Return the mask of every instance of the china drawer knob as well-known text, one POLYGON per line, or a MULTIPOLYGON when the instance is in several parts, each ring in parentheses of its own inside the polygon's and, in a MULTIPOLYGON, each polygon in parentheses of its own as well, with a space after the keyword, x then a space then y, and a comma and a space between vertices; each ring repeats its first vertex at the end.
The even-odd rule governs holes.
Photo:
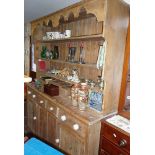
POLYGON ((119 145, 121 147, 125 147, 127 145, 127 141, 125 139, 121 139, 123 140, 120 140, 119 145))
POLYGON ((31 93, 31 91, 28 91, 29 96, 31 93))
POLYGON ((52 107, 50 107, 50 111, 53 111, 55 109, 52 107))
POLYGON ((55 139, 55 142, 58 143, 59 143, 59 139, 55 139))
POLYGON ((61 118, 62 121, 66 121, 66 116, 64 115, 62 115, 61 118))
POLYGON ((33 98, 36 98, 36 95, 32 95, 33 98))
POLYGON ((113 137, 116 138, 118 136, 114 133, 113 132, 113 137))
POLYGON ((34 115, 33 120, 36 120, 38 118, 35 116, 34 115))
POLYGON ((73 129, 77 131, 78 129, 79 131, 79 125, 78 124, 74 124, 73 127, 73 129))
POLYGON ((45 102, 41 100, 40 103, 44 103, 45 102))

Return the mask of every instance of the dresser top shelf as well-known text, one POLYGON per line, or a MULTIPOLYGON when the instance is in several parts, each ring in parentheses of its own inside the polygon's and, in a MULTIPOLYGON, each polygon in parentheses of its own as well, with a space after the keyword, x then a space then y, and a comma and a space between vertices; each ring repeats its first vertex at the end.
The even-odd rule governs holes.
POLYGON ((93 39, 97 40, 96 39, 105 41, 104 40, 104 38, 102 34, 93 34, 95 35, 90 35, 78 36, 67 38, 52 39, 50 40, 38 40, 39 42, 44 43, 60 42, 63 41, 61 42, 75 41, 91 40, 93 39))

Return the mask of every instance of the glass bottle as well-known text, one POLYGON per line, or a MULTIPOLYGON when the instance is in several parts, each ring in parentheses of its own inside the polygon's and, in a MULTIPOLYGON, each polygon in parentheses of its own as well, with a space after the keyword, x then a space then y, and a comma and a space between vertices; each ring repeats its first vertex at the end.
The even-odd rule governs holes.
POLYGON ((103 87, 102 87, 97 84, 96 87, 92 88, 89 95, 89 107, 90 107, 96 110, 101 112, 102 111, 103 97, 103 87))
POLYGON ((81 43, 80 47, 80 51, 79 62, 80 64, 84 64, 85 62, 84 61, 85 53, 83 45, 83 43, 81 43))
POLYGON ((54 46, 54 59, 58 59, 59 57, 59 53, 58 46, 54 46))
POLYGON ((79 83, 75 83, 71 88, 71 94, 72 104, 73 106, 77 106, 78 104, 78 92, 80 88, 80 84, 79 83))
POLYGON ((91 93, 94 91, 95 86, 95 82, 91 82, 90 85, 88 92, 88 102, 90 106, 91 93))
POLYGON ((46 55, 47 47, 46 46, 42 46, 41 57, 42 59, 46 59, 46 55))
POLYGON ((88 105, 88 85, 85 83, 81 83, 81 86, 78 93, 78 98, 79 110, 84 111, 88 105))

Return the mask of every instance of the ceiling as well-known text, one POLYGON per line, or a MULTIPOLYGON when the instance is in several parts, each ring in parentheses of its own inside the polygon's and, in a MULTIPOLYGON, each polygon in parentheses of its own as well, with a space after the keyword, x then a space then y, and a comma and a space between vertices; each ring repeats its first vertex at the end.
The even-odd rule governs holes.
MULTIPOLYGON (((24 0, 24 23, 27 23, 35 19, 49 14, 58 10, 66 7, 73 4, 82 1, 80 0, 24 0)), ((130 0, 123 0, 126 1, 128 3, 130 3, 130 0)))
POLYGON ((58 10, 66 7, 73 4, 82 1, 80 0, 24 0, 24 22, 26 23, 31 21, 35 19, 49 14, 58 10))

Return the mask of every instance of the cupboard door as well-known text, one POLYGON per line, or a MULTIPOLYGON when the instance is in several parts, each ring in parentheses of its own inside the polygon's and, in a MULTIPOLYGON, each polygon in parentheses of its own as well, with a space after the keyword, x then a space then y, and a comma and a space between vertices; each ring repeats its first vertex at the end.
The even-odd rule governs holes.
POLYGON ((72 155, 85 155, 85 147, 84 140, 76 136, 78 135, 74 134, 72 134, 74 133, 70 130, 62 126, 61 125, 59 131, 61 132, 59 133, 60 143, 59 145, 62 150, 66 150, 64 151, 72 155))
POLYGON ((28 126, 30 129, 31 131, 33 127, 32 128, 33 124, 33 105, 31 101, 29 100, 27 100, 27 117, 28 115, 27 122, 28 126))
POLYGON ((56 119, 51 113, 47 112, 47 138, 50 143, 55 144, 57 143, 55 143, 56 139, 56 119))
POLYGON ((40 136, 42 138, 46 139, 47 137, 47 113, 46 109, 42 108, 41 106, 37 105, 37 112, 39 117, 38 117, 37 121, 38 125, 38 129, 37 130, 38 136, 40 136))
POLYGON ((33 122, 32 127, 32 132, 36 134, 38 134, 38 125, 39 117, 38 113, 39 115, 38 110, 38 105, 36 103, 32 103, 33 107, 33 120, 32 124, 33 122))
POLYGON ((28 99, 27 106, 28 120, 28 126, 33 133, 36 133, 37 129, 37 123, 38 117, 37 108, 37 104, 29 100, 28 99))

